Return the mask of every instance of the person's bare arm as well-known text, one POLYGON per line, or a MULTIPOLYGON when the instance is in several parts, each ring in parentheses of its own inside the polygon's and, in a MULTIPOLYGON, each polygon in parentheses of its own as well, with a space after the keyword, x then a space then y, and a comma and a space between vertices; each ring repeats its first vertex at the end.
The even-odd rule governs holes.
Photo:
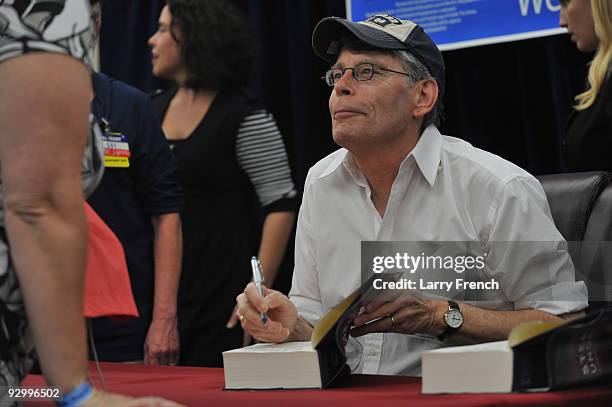
POLYGON ((305 319, 298 315, 297 321, 294 327, 287 340, 288 342, 299 341, 310 341, 313 329, 313 328, 305 319))
MULTIPOLYGON (((585 314, 581 312, 557 316, 544 311, 533 309, 528 309, 509 311, 500 311, 481 308, 472 305, 464 304, 460 304, 461 310, 464 315, 464 324, 460 329, 457 334, 448 338, 449 343, 458 344, 467 344, 501 340, 506 340, 512 328, 521 323, 534 320, 547 321, 576 318, 585 314)), ((439 317, 437 321, 437 328, 438 334, 444 330, 445 326, 443 322, 442 317, 448 309, 448 304, 443 302, 437 306, 439 307, 437 313, 439 317)))
MULTIPOLYGON (((266 216, 262 233, 261 242, 258 257, 262 264, 265 286, 272 287, 278 273, 278 269, 283 258, 288 241, 294 224, 295 216, 295 212, 272 212, 266 216)), ((236 306, 230 316, 226 326, 229 330, 234 327, 238 321, 236 306)), ((250 339, 245 332, 245 338, 242 345, 245 346, 249 343, 250 339)))
POLYGON ((294 224, 295 216, 295 212, 272 212, 266 216, 262 232, 261 242, 258 255, 261 262, 264 275, 264 280, 267 287, 272 287, 278 273, 278 269, 284 256, 286 247, 294 224))
MULTIPOLYGON (((374 332, 393 332, 411 334, 417 333, 439 335, 444 331, 446 326, 443 317, 448 309, 448 301, 431 300, 411 295, 403 295, 390 302, 366 304, 366 312, 358 316, 353 323, 357 326, 350 331, 353 336, 359 336, 374 332), (369 321, 373 321, 379 318, 376 322, 365 324, 369 321)), ((461 303, 460 307, 464 317, 464 323, 456 334, 448 338, 448 342, 454 344, 468 344, 507 339, 512 328, 523 322, 535 320, 550 321, 579 317, 582 312, 558 316, 540 310, 530 309, 504 311, 481 308, 472 305, 461 303)))
POLYGON ((11 246, 11 252, 24 298, 28 318, 43 372, 48 383, 62 388, 67 393, 87 377, 85 328, 83 314, 83 291, 86 260, 87 233, 81 188, 81 166, 88 129, 88 116, 90 93, 90 77, 84 65, 75 59, 59 54, 33 53, 0 63, 0 159, 7 233, 11 246), (45 67, 43 76, 40 66, 45 67))
MULTIPOLYGON (((91 94, 89 73, 83 64, 77 60, 60 54, 33 53, 0 63, 0 161, 6 228, 11 247, 11 253, 23 295, 28 319, 42 370, 48 384, 62 388, 65 395, 87 378, 87 352, 83 305, 84 273, 86 265, 87 229, 81 185, 81 167, 88 129, 89 102, 91 94)), ((134 398, 95 390, 82 406, 149 406, 180 407, 176 403, 157 398, 134 398)))
POLYGON ((156 216, 153 220, 155 235, 154 249, 155 259, 155 282, 154 305, 152 322, 149 328, 145 344, 145 363, 154 364, 174 364, 178 362, 179 352, 179 344, 176 309, 178 287, 181 269, 182 243, 181 225, 178 213, 171 213, 156 216))

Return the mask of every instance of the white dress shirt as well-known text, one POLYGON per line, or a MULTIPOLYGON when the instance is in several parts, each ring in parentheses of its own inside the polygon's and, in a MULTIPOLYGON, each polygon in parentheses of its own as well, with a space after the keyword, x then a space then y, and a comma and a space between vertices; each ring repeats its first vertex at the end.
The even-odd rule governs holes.
MULTIPOLYGON (((313 325, 330 309, 358 288, 361 282, 360 253, 362 241, 476 241, 486 245, 490 242, 551 242, 534 251, 532 260, 545 258, 549 261, 548 272, 538 273, 537 267, 542 265, 541 261, 521 260, 521 269, 510 267, 502 261, 486 265, 502 286, 503 298, 490 308, 511 310, 529 308, 540 309, 557 315, 584 309, 587 305, 587 290, 583 282, 575 282, 573 265, 565 248, 565 241, 554 225, 543 189, 534 177, 519 167, 495 155, 476 148, 462 140, 441 135, 433 124, 426 129, 409 155, 403 160, 393 184, 383 219, 373 205, 369 184, 346 148, 338 150, 321 160, 310 169, 306 179, 302 204, 299 212, 295 246, 295 266, 290 298, 303 318, 313 325), (531 289, 540 286, 561 294, 554 298, 575 299, 571 301, 546 301, 531 289)), ((433 336, 420 334, 375 333, 359 338, 360 345, 347 348, 349 364, 357 374, 419 375, 421 353, 426 350, 445 346, 433 336)))

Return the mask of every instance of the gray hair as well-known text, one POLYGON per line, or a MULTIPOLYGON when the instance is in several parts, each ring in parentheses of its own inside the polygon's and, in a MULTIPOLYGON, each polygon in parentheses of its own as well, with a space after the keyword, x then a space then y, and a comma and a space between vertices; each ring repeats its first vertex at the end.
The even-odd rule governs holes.
MULTIPOLYGON (((413 85, 416 81, 423 80, 435 80, 425 65, 410 52, 403 50, 397 50, 392 53, 399 58, 405 71, 408 75, 407 80, 409 85, 413 85)), ((439 126, 443 118, 443 105, 439 94, 438 98, 432 110, 425 115, 421 128, 421 132, 431 124, 433 124, 437 127, 439 126)))

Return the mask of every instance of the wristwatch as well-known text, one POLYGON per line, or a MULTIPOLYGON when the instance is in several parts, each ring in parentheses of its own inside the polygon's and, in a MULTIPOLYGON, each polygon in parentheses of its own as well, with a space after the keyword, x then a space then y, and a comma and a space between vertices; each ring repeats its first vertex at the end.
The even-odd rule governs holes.
POLYGON ((445 330, 441 334, 436 337, 441 341, 454 334, 460 329, 464 322, 464 318, 459 306, 456 302, 448 300, 449 307, 446 313, 444 314, 443 319, 446 325, 445 330))

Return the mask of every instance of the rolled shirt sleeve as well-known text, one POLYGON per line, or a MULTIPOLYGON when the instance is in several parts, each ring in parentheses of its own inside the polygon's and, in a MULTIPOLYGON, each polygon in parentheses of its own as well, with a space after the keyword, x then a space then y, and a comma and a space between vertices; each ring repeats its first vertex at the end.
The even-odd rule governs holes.
POLYGON ((588 305, 587 289, 584 282, 575 280, 575 272, 566 241, 555 227, 544 191, 538 181, 534 177, 520 176, 502 184, 491 209, 491 226, 487 248, 487 270, 498 280, 505 295, 514 305, 515 309, 533 308, 557 315, 584 310, 588 305))

